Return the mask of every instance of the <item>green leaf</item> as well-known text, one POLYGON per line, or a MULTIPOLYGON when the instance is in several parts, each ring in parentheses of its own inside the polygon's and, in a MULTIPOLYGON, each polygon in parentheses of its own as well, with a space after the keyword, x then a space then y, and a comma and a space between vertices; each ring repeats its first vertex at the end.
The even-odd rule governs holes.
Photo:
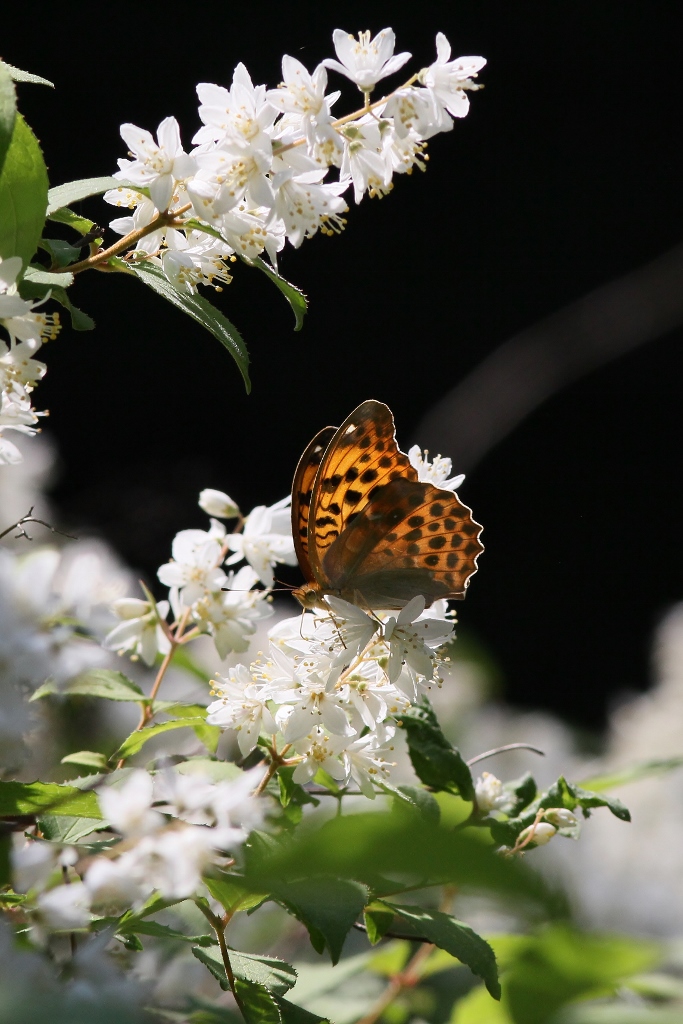
POLYGON ((613 815, 622 820, 627 822, 631 822, 631 816, 629 811, 616 797, 607 797, 598 793, 592 792, 574 784, 569 784, 571 793, 576 802, 584 811, 594 808, 601 807, 607 807, 613 815))
POLYGON ((474 786, 469 768, 457 749, 452 746, 443 734, 428 698, 423 697, 421 701, 402 713, 398 720, 405 730, 411 761, 417 775, 424 784, 436 790, 444 790, 457 793, 466 800, 474 801, 474 786))
MULTIPOLYGON (((66 290, 58 286, 53 285, 49 289, 51 299, 57 302, 67 310, 70 316, 72 328, 77 331, 88 331, 94 329, 95 323, 91 317, 73 304, 67 294, 66 290)), ((34 294, 33 296, 23 294, 25 290, 22 283, 22 287, 20 290, 23 297, 41 297, 34 294)), ((44 294, 47 294, 48 289, 44 288, 44 294)))
POLYGON ((0 174, 3 167, 6 155, 10 145, 14 128, 16 116, 16 95, 9 66, 0 61, 0 174))
POLYGON ((482 978, 493 999, 500 1000, 501 992, 495 955, 490 945, 468 925, 443 912, 402 905, 386 904, 401 920, 403 929, 406 933, 424 937, 449 953, 471 969, 473 973, 482 978))
POLYGON ((202 296, 181 293, 172 286, 161 269, 147 261, 141 261, 129 266, 141 281, 172 304, 186 313, 219 340, 233 357, 243 378, 247 392, 251 391, 251 386, 248 372, 249 358, 246 346, 242 337, 237 329, 224 315, 202 296))
POLYGON ((537 786, 535 781, 531 774, 528 772, 516 780, 511 780, 504 785, 504 789, 514 797, 514 799, 510 806, 509 813, 510 817, 516 816, 536 798, 537 794, 537 786))
POLYGON ((122 673, 117 671, 102 669, 92 669, 74 678, 57 691, 53 689, 47 691, 42 687, 32 695, 32 701, 55 691, 68 696, 76 695, 89 696, 118 701, 129 701, 138 702, 146 700, 145 696, 139 687, 122 673))
POLYGON ((253 260, 243 260, 248 264, 256 267, 264 273, 276 286, 286 298, 295 316, 295 331, 301 330, 308 305, 306 296, 301 290, 283 278, 260 257, 257 257, 253 260))
POLYGON ((391 926, 394 920, 394 911, 381 901, 377 900, 370 903, 364 910, 364 920, 369 941, 374 945, 378 943, 384 936, 391 926))
POLYGON ((320 954, 327 946, 333 965, 338 962, 346 936, 360 916, 368 900, 367 888, 357 882, 338 878, 309 878, 301 881, 280 881, 272 887, 273 897, 306 926, 313 946, 320 954))
POLYGON ((261 986, 246 981, 236 980, 236 990, 240 1005, 246 1024, 282 1024, 282 1018, 276 1002, 276 997, 261 986))
POLYGON ((39 144, 21 115, 17 114, 11 140, 0 175, 0 258, 19 256, 24 266, 28 265, 37 247, 44 226, 48 184, 47 172, 39 144))
POLYGON ((60 763, 65 764, 74 764, 92 768, 98 771, 106 771, 108 760, 104 754, 94 751, 80 751, 69 754, 62 758, 60 763))
POLYGON ((134 923, 128 922, 118 929, 120 935, 136 934, 176 940, 194 944, 200 947, 211 947, 215 945, 216 941, 212 935, 188 935, 168 926, 152 920, 139 920, 134 923))
POLYGON ((54 84, 50 81, 42 77, 19 69, 9 64, 4 65, 9 70, 11 77, 14 81, 45 85, 51 88, 55 88, 54 84))
POLYGON ((11 854, 13 845, 12 840, 12 835, 6 831, 4 834, 0 834, 0 887, 4 887, 11 884, 12 878, 11 854))
POLYGON ((64 224, 72 228, 83 236, 88 235, 96 226, 95 222, 76 213, 69 208, 65 206, 57 209, 50 213, 47 219, 53 222, 64 224))
POLYGON ((423 821, 417 829, 414 819, 405 815, 378 811, 338 817, 323 824, 306 818, 292 841, 283 844, 249 843, 245 850, 247 857, 246 882, 256 887, 276 892, 281 879, 302 879, 302 887, 316 876, 326 875, 336 879, 354 879, 374 885, 378 873, 407 875, 425 885, 450 882, 504 895, 512 901, 543 905, 553 913, 566 913, 566 904, 562 896, 550 888, 521 861, 498 857, 483 830, 470 829, 459 832, 423 821))
POLYGON ((73 786, 39 782, 27 783, 12 781, 0 781, 0 817, 11 817, 27 815, 36 815, 42 812, 48 812, 54 815, 70 815, 103 820, 95 792, 83 791, 73 786))
POLYGON ((155 736, 180 728, 201 726, 205 724, 202 718, 190 718, 188 719, 177 719, 151 726, 131 733, 112 756, 112 759, 126 759, 139 752, 146 743, 155 736))
POLYGON ((394 795, 395 810, 399 811, 403 808, 408 808, 419 813, 425 820, 434 825, 438 825, 440 820, 441 812, 439 804, 433 795, 425 789, 416 786, 404 785, 395 788, 382 782, 379 787, 394 795))
POLYGON ((92 196, 98 195, 115 188, 130 188, 144 195, 149 195, 148 190, 141 186, 109 176, 76 180, 49 189, 48 198, 47 216, 50 217, 63 207, 67 207, 73 203, 92 196))
MULTIPOLYGON (((275 995, 285 995, 297 982, 297 972, 292 966, 279 958, 249 954, 229 949, 230 964, 235 978, 241 981, 259 985, 275 995)), ((192 949, 193 953, 214 975, 225 990, 229 987, 220 951, 216 946, 209 949, 192 949)))
POLYGON ((40 246, 51 258, 52 263, 61 267, 65 267, 79 259, 80 249, 61 239, 50 239, 43 237, 40 242, 40 246))
POLYGON ((683 765, 683 756, 659 760, 655 760, 644 762, 613 772, 608 773, 585 780, 579 783, 581 787, 594 792, 600 792, 654 775, 662 774, 675 769, 683 765))
POLYGON ((38 285, 44 285, 46 289, 50 289, 56 286, 64 288, 69 287, 73 282, 74 278, 73 274, 66 272, 53 272, 45 270, 35 266, 28 266, 24 276, 24 281, 38 285))
POLYGON ((305 1009, 279 996, 273 996, 273 999, 279 1011, 282 1024, 330 1024, 329 1018, 320 1016, 305 1009))
POLYGON ((268 897, 268 893, 259 893, 247 888, 239 877, 222 873, 218 875, 208 875, 204 877, 204 882, 210 893, 224 908, 231 915, 238 911, 246 911, 260 905, 268 897))
POLYGON ((10 907, 19 906, 25 902, 28 898, 27 894, 18 894, 11 891, 7 891, 0 893, 0 906, 10 907))
POLYGON ((63 815, 44 814, 37 821, 44 839, 54 842, 69 844, 75 843, 86 836, 91 834, 95 831, 108 827, 108 823, 102 820, 98 821, 92 818, 63 815))

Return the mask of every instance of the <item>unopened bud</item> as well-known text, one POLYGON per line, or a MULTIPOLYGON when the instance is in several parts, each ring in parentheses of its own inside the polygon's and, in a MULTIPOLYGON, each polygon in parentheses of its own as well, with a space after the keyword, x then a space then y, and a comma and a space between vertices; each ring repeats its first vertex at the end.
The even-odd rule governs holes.
POLYGON ((150 603, 138 598, 127 597, 116 600, 112 602, 111 607, 113 611, 119 618, 124 620, 140 618, 149 613, 152 607, 150 603))
POLYGON ((576 816, 570 811, 564 808, 550 808, 545 812, 544 817, 546 821, 559 828, 575 827, 578 823, 576 816))
POLYGON ((554 826, 546 822, 541 821, 535 825, 529 826, 522 831, 518 838, 518 843, 522 843, 526 840, 532 841, 539 846, 547 844, 552 838, 556 834, 557 830, 554 826))
POLYGON ((209 488, 201 491, 199 498, 199 504, 203 511, 212 516, 225 519, 235 518, 239 516, 240 512, 239 508, 236 504, 228 495, 221 491, 209 488))

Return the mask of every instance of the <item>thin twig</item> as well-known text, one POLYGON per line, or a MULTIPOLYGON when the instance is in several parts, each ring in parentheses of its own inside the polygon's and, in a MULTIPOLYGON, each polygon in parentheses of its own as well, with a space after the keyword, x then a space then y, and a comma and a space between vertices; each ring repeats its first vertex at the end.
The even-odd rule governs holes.
POLYGON ((89 269, 93 269, 123 252, 144 237, 155 231, 161 226, 176 226, 175 222, 180 215, 191 209, 192 204, 188 203, 176 210, 160 212, 149 224, 126 235, 107 249, 94 254, 86 259, 65 267, 62 271, 76 274, 89 269))
POLYGON ((544 751, 529 744, 521 742, 517 743, 512 743, 493 748, 478 755, 470 759, 466 762, 468 766, 472 765, 497 754, 516 749, 525 749, 536 753, 542 756, 546 756, 544 751))
POLYGON ((16 538, 23 537, 29 541, 33 539, 22 528, 25 524, 30 522, 40 524, 52 532, 71 539, 77 539, 77 538, 58 529, 46 522, 32 515, 34 506, 31 506, 28 513, 22 517, 16 522, 1 532, 0 533, 0 539, 9 534, 12 530, 17 529, 20 531, 16 538))
POLYGON ((194 903, 209 922, 215 933, 219 945, 228 983, 233 996, 242 1015, 246 1019, 242 1002, 237 992, 234 975, 230 961, 229 952, 225 939, 225 930, 232 916, 228 912, 223 919, 217 917, 202 901, 198 900, 194 903))

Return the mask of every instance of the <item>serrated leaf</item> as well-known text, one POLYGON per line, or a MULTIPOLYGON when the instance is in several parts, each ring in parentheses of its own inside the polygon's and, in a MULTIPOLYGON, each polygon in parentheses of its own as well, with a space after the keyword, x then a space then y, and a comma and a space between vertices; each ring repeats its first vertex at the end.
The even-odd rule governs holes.
POLYGON ((34 266, 30 266, 26 268, 23 281, 33 284, 44 286, 48 289, 55 287, 67 288, 73 283, 74 278, 73 274, 66 272, 51 272, 34 266))
POLYGON ((301 881, 279 881, 272 886, 273 897, 307 927, 312 944, 318 953, 327 947, 333 964, 338 962, 346 937, 368 902, 368 889, 358 882, 339 878, 311 878, 301 881))
POLYGON ((172 304, 187 314, 220 341, 232 356, 238 367, 244 381, 247 393, 252 389, 248 372, 249 358, 245 342, 237 329, 224 315, 202 296, 181 293, 171 285, 161 269, 147 261, 130 264, 130 268, 141 281, 172 304))
POLYGON ((301 290, 282 277, 259 256, 252 260, 243 261, 258 268, 274 283, 287 300, 295 316, 295 331, 300 331, 303 326, 304 317, 307 311, 308 305, 306 296, 301 290))
POLYGON ((502 858, 496 854, 484 830, 470 830, 459 832, 423 821, 417 829, 414 820, 405 815, 379 811, 338 817, 323 824, 305 821, 293 839, 286 843, 248 843, 245 850, 247 860, 246 881, 255 887, 276 891, 281 878, 309 880, 324 875, 337 879, 355 879, 373 886, 378 875, 406 875, 426 886, 449 882, 503 895, 512 901, 544 905, 556 914, 566 913, 566 903, 559 893, 547 887, 546 883, 520 861, 502 858))
POLYGON ((51 216, 63 207, 67 207, 74 203, 89 197, 102 194, 114 188, 130 188, 144 195, 149 195, 148 190, 144 187, 108 176, 76 180, 49 189, 48 197, 47 216, 51 216))
POLYGON ((99 668, 90 670, 72 679, 58 691, 63 694, 88 696, 118 701, 126 701, 139 702, 146 699, 144 694, 137 684, 128 678, 121 672, 99 668))
POLYGON ((491 946, 468 925, 445 913, 435 910, 428 910, 417 907, 391 904, 386 904, 402 922, 402 930, 427 939, 446 951, 470 968, 473 973, 482 978, 493 999, 500 1000, 501 992, 495 955, 491 946))
POLYGON ((79 232, 83 236, 87 235, 97 226, 95 222, 74 212, 68 207, 64 206, 57 209, 50 213, 47 219, 55 223, 63 224, 68 226, 79 232))
POLYGON ((0 781, 0 817, 10 817, 46 813, 84 817, 102 820, 102 816, 95 793, 81 790, 73 786, 39 782, 27 783, 12 781, 0 781))
POLYGON ((0 176, 0 258, 19 256, 26 267, 36 250, 44 226, 48 184, 47 172, 40 147, 33 133, 21 116, 17 113, 12 135, 0 176))
POLYGON ((112 759, 127 759, 140 751, 145 744, 154 737, 179 728, 200 726, 205 724, 204 720, 199 718, 189 718, 187 719, 178 719, 150 726, 131 733, 123 742, 116 752, 112 755, 112 759))
POLYGON ((38 825, 45 840, 67 844, 75 843, 94 832, 108 827, 108 823, 104 820, 98 821, 92 818, 44 814, 38 820, 38 825))
POLYGON ((394 920, 394 911, 381 901, 375 900, 370 903, 364 910, 364 920, 369 941, 373 945, 377 944, 384 936, 391 926, 394 920))
POLYGON ((145 919, 134 922, 129 921, 118 929, 120 935, 132 934, 171 939, 197 945, 201 948, 214 946, 217 940, 211 935, 188 935, 168 926, 152 920, 145 919))
POLYGON ((100 771, 106 770, 108 761, 105 755, 99 752, 93 751, 79 751, 67 755, 62 758, 60 763, 65 764, 74 764, 86 767, 90 767, 100 771))
MULTIPOLYGON (((235 978, 241 981, 256 984, 277 995, 283 995, 293 987, 297 980, 297 972, 292 966, 279 958, 249 954, 229 948, 230 965, 235 978)), ((209 949, 192 949, 193 953, 214 975, 225 990, 229 987, 220 949, 213 947, 209 949)))
POLYGON ((16 96, 10 66, 0 61, 0 174, 3 167, 6 155, 10 145, 14 128, 16 116, 16 96))
POLYGON ((50 239, 43 237, 40 242, 40 247, 47 252, 51 259, 52 264, 61 267, 65 267, 77 260, 80 254, 80 249, 74 246, 62 239, 50 239))
POLYGON ((9 64, 4 65, 9 70, 11 77, 14 81, 45 85, 51 88, 55 88, 54 83, 42 77, 17 68, 9 64))
POLYGON ((507 782, 504 786, 505 791, 510 793, 512 798, 508 812, 511 817, 515 817, 537 797, 537 788, 535 780, 531 774, 528 772, 518 779, 507 782))
POLYGON ((248 982, 235 979, 236 992, 246 1024, 283 1024, 281 1015, 276 1002, 276 997, 261 986, 248 982))
POLYGON ((394 796, 395 808, 398 812, 403 808, 408 807, 416 811, 427 821, 435 825, 439 824, 441 812, 439 804, 433 795, 426 790, 416 786, 404 785, 398 787, 388 786, 383 782, 380 787, 394 796))
POLYGON ((451 745, 444 735, 428 699, 424 696, 419 703, 412 706, 400 715, 397 720, 401 723, 405 731, 411 761, 417 775, 423 783, 436 790, 444 790, 457 793, 468 801, 474 801, 474 786, 470 770, 459 751, 451 745))
POLYGON ((218 875, 209 875, 204 877, 204 883, 211 894, 224 908, 231 915, 238 911, 246 911, 260 905, 270 894, 255 892, 245 886, 242 879, 224 873, 218 875))

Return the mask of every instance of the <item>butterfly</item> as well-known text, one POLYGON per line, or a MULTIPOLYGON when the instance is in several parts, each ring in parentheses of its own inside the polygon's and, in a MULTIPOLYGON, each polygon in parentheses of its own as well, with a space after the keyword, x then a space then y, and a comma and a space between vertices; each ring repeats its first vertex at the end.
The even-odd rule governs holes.
POLYGON ((370 399, 357 407, 339 428, 327 426, 312 439, 301 457, 295 473, 292 492, 292 524, 296 553, 307 583, 293 592, 305 609, 325 604, 325 597, 332 594, 365 609, 399 610, 420 594, 428 607, 439 598, 463 599, 483 546, 479 539, 482 528, 454 492, 419 480, 417 471, 397 445, 393 415, 385 404, 370 399))

